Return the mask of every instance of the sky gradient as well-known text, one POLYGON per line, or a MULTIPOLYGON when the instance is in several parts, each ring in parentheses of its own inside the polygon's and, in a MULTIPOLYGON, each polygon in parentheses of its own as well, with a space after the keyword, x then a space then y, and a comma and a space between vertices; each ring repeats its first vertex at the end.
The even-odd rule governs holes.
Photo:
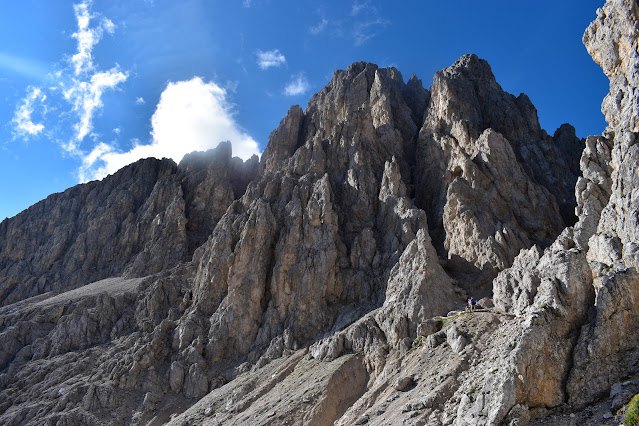
POLYGON ((398 68, 406 80, 415 73, 428 89, 435 72, 452 64, 461 54, 475 53, 490 63, 500 85, 512 94, 526 93, 537 108, 542 127, 552 134, 564 121, 574 125, 580 137, 602 133, 606 125, 599 106, 608 89, 608 81, 581 44, 581 36, 604 0, 523 1, 412 1, 336 0, 314 1, 270 0, 122 0, 64 1, 24 0, 4 3, 0 21, 0 183, 0 220, 14 215, 48 195, 89 180, 101 178, 138 159, 152 156, 173 158, 177 163, 185 153, 215 147, 221 140, 232 140, 234 154, 246 158, 265 149, 269 135, 294 103, 305 107, 311 95, 328 83, 334 71, 361 60, 398 68))

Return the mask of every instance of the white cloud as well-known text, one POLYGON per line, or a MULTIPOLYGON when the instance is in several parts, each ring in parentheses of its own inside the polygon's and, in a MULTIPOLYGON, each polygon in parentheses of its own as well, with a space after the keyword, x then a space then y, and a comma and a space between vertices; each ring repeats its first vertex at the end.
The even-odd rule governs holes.
POLYGON ((78 26, 77 32, 73 33, 72 37, 76 39, 78 44, 78 51, 69 60, 73 66, 75 75, 77 76, 90 71, 94 68, 92 56, 93 48, 100 40, 105 30, 112 35, 116 27, 110 19, 103 19, 100 25, 96 27, 90 27, 90 20, 94 17, 90 12, 92 0, 85 0, 84 2, 74 5, 74 10, 78 26))
MULTIPOLYGON (((107 90, 113 89, 126 80, 129 75, 120 71, 117 66, 110 70, 93 74, 88 81, 73 80, 73 85, 68 89, 64 91, 64 96, 66 100, 73 104, 73 109, 77 114, 79 118, 79 122, 74 125, 75 133, 75 139, 78 144, 91 132, 93 125, 93 117, 97 110, 103 107, 102 97, 103 93, 107 90)), ((72 146, 78 146, 74 144, 72 146)))
POLYGON ((101 178, 116 171, 122 167, 143 158, 152 157, 160 158, 167 157, 179 162, 185 154, 197 150, 202 151, 215 147, 219 142, 230 140, 233 145, 233 155, 246 159, 255 154, 259 155, 258 144, 240 128, 233 117, 232 108, 226 97, 226 91, 213 82, 205 82, 197 76, 191 80, 169 83, 161 95, 160 100, 151 120, 152 128, 152 141, 148 144, 140 144, 138 140, 128 152, 120 152, 113 146, 102 143, 97 145, 85 158, 78 174, 81 181, 101 178))
POLYGON ((36 102, 42 103, 46 100, 46 96, 39 87, 29 87, 27 90, 27 96, 22 101, 16 109, 12 121, 14 128, 14 137, 21 137, 26 139, 30 136, 36 136, 44 130, 44 126, 41 122, 37 124, 32 121, 32 114, 33 114, 36 102))
POLYGON ((322 18, 322 20, 316 25, 309 28, 309 32, 314 35, 317 35, 323 32, 327 26, 329 22, 326 18, 322 18))
POLYGON ((113 35, 116 27, 115 25, 110 19, 106 18, 102 20, 102 26, 109 34, 113 35))
POLYGON ((92 67, 92 63, 91 52, 95 43, 97 43, 96 34, 93 30, 89 29, 90 16, 89 13, 89 3, 82 3, 73 6, 78 25, 78 31, 72 35, 78 41, 78 52, 71 57, 70 62, 75 66, 75 74, 78 75, 82 72, 86 71, 92 67))
MULTIPOLYGON (((199 78, 167 84, 151 120, 152 130, 149 142, 131 139, 132 147, 127 150, 121 149, 117 140, 109 143, 101 141, 100 135, 93 132, 94 119, 99 116, 103 107, 104 93, 111 90, 119 90, 128 77, 128 73, 116 64, 108 70, 102 70, 94 63, 93 52, 104 32, 112 33, 116 30, 113 22, 91 12, 91 0, 86 0, 74 7, 78 28, 73 37, 77 42, 77 49, 74 55, 66 58, 66 66, 50 74, 53 83, 47 88, 28 88, 26 97, 17 105, 12 123, 15 135, 27 138, 44 133, 82 163, 76 171, 80 182, 103 177, 141 158, 154 157, 169 157, 179 162, 186 153, 213 148, 221 141, 231 140, 235 155, 246 159, 259 152, 257 143, 235 122, 232 105, 228 102, 227 91, 213 82, 206 82, 199 78), (56 120, 39 123, 34 118, 34 111, 44 117, 47 111, 47 106, 56 111, 56 120)), ((274 49, 271 60, 280 65, 286 58, 274 49)), ((111 126, 115 139, 121 135, 120 127, 111 126)), ((141 105, 145 103, 144 97, 136 97, 135 103, 141 105)))
POLYGON ((84 2, 73 6, 78 26, 78 31, 72 35, 77 41, 77 53, 71 57, 70 62, 74 69, 73 75, 64 83, 65 72, 58 73, 57 78, 61 79, 64 99, 72 105, 72 111, 78 116, 78 121, 73 126, 75 134, 73 140, 63 145, 64 149, 74 154, 83 155, 80 146, 85 137, 93 130, 93 119, 96 113, 103 107, 102 96, 106 91, 116 89, 118 85, 128 79, 128 73, 121 71, 117 65, 109 70, 105 71, 95 70, 92 57, 93 48, 100 41, 104 29, 112 35, 116 27, 110 19, 103 18, 99 26, 91 27, 91 21, 95 16, 89 11, 93 0, 85 0, 84 2))
POLYGON ((293 75, 291 81, 286 86, 284 90, 284 94, 288 96, 294 96, 303 94, 309 90, 310 86, 304 74, 300 73, 301 74, 293 75))
POLYGON ((282 65, 286 62, 286 57, 277 49, 269 51, 257 51, 256 53, 258 60, 258 64, 261 69, 267 69, 271 67, 278 67, 282 65))
POLYGON ((100 70, 94 65, 92 56, 94 47, 100 40, 104 32, 113 33, 116 27, 111 20, 103 17, 95 27, 91 25, 97 15, 91 13, 92 0, 87 0, 73 6, 78 28, 72 36, 77 42, 77 50, 75 54, 65 59, 66 66, 48 74, 53 83, 47 88, 28 88, 26 96, 17 107, 12 123, 15 135, 25 137, 34 136, 46 130, 48 138, 59 142, 62 148, 77 158, 84 159, 87 150, 83 145, 84 140, 93 130, 94 117, 99 114, 103 106, 103 94, 107 91, 115 89, 128 78, 128 73, 121 71, 118 65, 106 71, 100 70), (56 112, 56 121, 36 124, 31 118, 36 106, 42 107, 42 115, 46 114, 45 99, 56 112))

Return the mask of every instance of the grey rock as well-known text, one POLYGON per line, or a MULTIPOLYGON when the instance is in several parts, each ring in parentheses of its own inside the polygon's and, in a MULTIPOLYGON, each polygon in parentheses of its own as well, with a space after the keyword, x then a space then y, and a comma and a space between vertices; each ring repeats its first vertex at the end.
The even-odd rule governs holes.
POLYGON ((184 396, 191 398, 200 398, 206 394, 208 390, 208 380, 202 368, 199 364, 192 364, 189 368, 184 381, 184 396))
POLYGON ((537 294, 537 289, 541 283, 541 279, 537 271, 536 267, 543 254, 537 245, 527 250, 522 250, 515 259, 511 268, 503 271, 494 279, 493 288, 494 293, 493 300, 496 307, 517 314, 521 313, 532 304, 534 299, 537 294))
POLYGON ((434 348, 445 342, 447 338, 445 331, 440 331, 440 332, 432 334, 426 338, 425 345, 430 348, 434 348))
POLYGON ((417 328, 417 335, 419 336, 426 337, 435 333, 441 330, 443 322, 432 318, 427 320, 420 323, 417 328))
POLYGON ((632 1, 607 1, 584 34, 583 41, 592 57, 601 67, 610 80, 610 91, 601 105, 608 124, 605 134, 606 140, 598 140, 591 150, 589 157, 594 159, 588 168, 590 181, 596 184, 591 203, 596 209, 603 203, 595 233, 593 224, 588 224, 589 234, 587 258, 593 275, 593 284, 596 294, 596 305, 590 320, 583 328, 574 352, 573 360, 575 365, 566 384, 571 403, 577 407, 582 407, 609 393, 612 386, 623 378, 637 373, 637 360, 638 311, 637 246, 639 228, 636 223, 637 199, 635 195, 639 180, 636 166, 639 150, 636 141, 639 76, 637 72, 639 55, 634 47, 639 29, 636 6, 632 1))
POLYGON ((394 386, 395 389, 399 391, 403 391, 405 390, 414 384, 414 380, 413 377, 409 376, 403 376, 399 378, 398 378, 394 386))
POLYGON ((574 223, 574 186, 579 173, 577 165, 583 146, 569 126, 562 126, 552 139, 539 126, 536 110, 525 95, 515 97, 503 91, 497 82, 488 64, 474 55, 464 55, 452 66, 437 73, 434 78, 430 99, 417 145, 417 161, 418 203, 427 213, 432 238, 439 253, 447 257, 456 278, 470 292, 477 294, 477 288, 481 289, 481 296, 490 294, 490 283, 499 271, 509 266, 520 249, 539 243, 546 245, 560 233, 564 226, 574 223), (500 105, 494 109, 488 105, 500 105))
POLYGON ((117 276, 139 277, 169 269, 178 263, 188 260, 197 246, 204 242, 219 219, 236 196, 240 196, 257 171, 257 157, 239 166, 231 161, 230 143, 223 143, 207 153, 187 155, 179 167, 171 160, 146 159, 128 166, 99 182, 95 181, 76 186, 62 193, 52 195, 21 213, 0 223, 0 304, 5 305, 50 291, 64 291, 105 278, 117 276))
POLYGON ((169 385, 174 393, 179 393, 182 388, 184 381, 185 374, 183 366, 178 362, 173 362, 170 367, 169 374, 169 385))
POLYGON ((369 416, 367 415, 363 415, 353 424, 358 425, 363 425, 368 423, 369 421, 369 416))
POLYGON ((486 297, 479 300, 477 303, 481 308, 487 309, 491 309, 495 307, 493 299, 491 298, 486 297))
POLYGON ((447 341, 452 350, 456 353, 460 353, 464 349, 468 342, 467 338, 454 325, 446 329, 446 335, 447 341))
POLYGON ((611 194, 612 174, 611 154, 612 144, 610 140, 600 136, 591 136, 586 139, 586 147, 583 152, 580 164, 583 175, 579 177, 575 188, 577 203, 576 213, 579 219, 575 226, 575 240, 580 248, 584 250, 588 250, 588 240, 596 233, 602 210, 607 204, 611 194))

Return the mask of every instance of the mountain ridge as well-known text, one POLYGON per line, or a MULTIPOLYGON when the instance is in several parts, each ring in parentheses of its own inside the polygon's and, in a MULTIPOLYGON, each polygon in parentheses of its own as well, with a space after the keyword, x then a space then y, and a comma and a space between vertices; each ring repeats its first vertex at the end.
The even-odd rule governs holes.
POLYGON ((612 424, 611 406, 619 408, 639 387, 636 344, 636 228, 633 224, 635 176, 636 49, 638 15, 626 0, 609 0, 584 35, 584 43, 611 79, 611 93, 602 106, 610 125, 604 135, 579 140, 571 126, 563 125, 551 136, 540 128, 535 108, 524 94, 517 97, 502 91, 486 61, 468 54, 436 74, 428 91, 414 75, 405 83, 400 71, 360 61, 334 73, 332 80, 302 108, 294 105, 271 135, 261 159, 233 160, 230 144, 184 158, 179 165, 167 160, 143 160, 99 181, 71 188, 0 224, 0 335, 6 343, 0 350, 0 417, 6 423, 115 424, 519 424, 552 421, 558 424, 575 415, 585 424, 612 424), (481 301, 475 314, 459 311, 471 294, 481 301))

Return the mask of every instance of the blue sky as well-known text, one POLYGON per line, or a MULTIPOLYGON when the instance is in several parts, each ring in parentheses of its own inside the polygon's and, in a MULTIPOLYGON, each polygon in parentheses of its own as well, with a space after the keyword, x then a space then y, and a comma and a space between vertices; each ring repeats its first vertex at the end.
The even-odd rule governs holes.
POLYGON ((220 140, 232 140, 235 154, 245 158, 264 149, 271 133, 294 103, 305 107, 309 99, 329 81, 334 71, 361 60, 398 68, 406 80, 415 73, 428 89, 435 72, 448 66, 464 53, 475 53, 489 62, 502 88, 514 94, 526 93, 538 109, 541 124, 551 135, 564 121, 574 125, 580 137, 601 133, 606 125, 599 106, 608 89, 608 81, 581 44, 581 35, 604 0, 521 1, 497 0, 489 2, 467 1, 283 0, 119 0, 67 1, 24 0, 3 3, 0 26, 0 219, 12 216, 50 194, 88 180, 100 178, 137 159, 150 156, 174 158, 177 162, 187 152, 214 147, 220 140))

